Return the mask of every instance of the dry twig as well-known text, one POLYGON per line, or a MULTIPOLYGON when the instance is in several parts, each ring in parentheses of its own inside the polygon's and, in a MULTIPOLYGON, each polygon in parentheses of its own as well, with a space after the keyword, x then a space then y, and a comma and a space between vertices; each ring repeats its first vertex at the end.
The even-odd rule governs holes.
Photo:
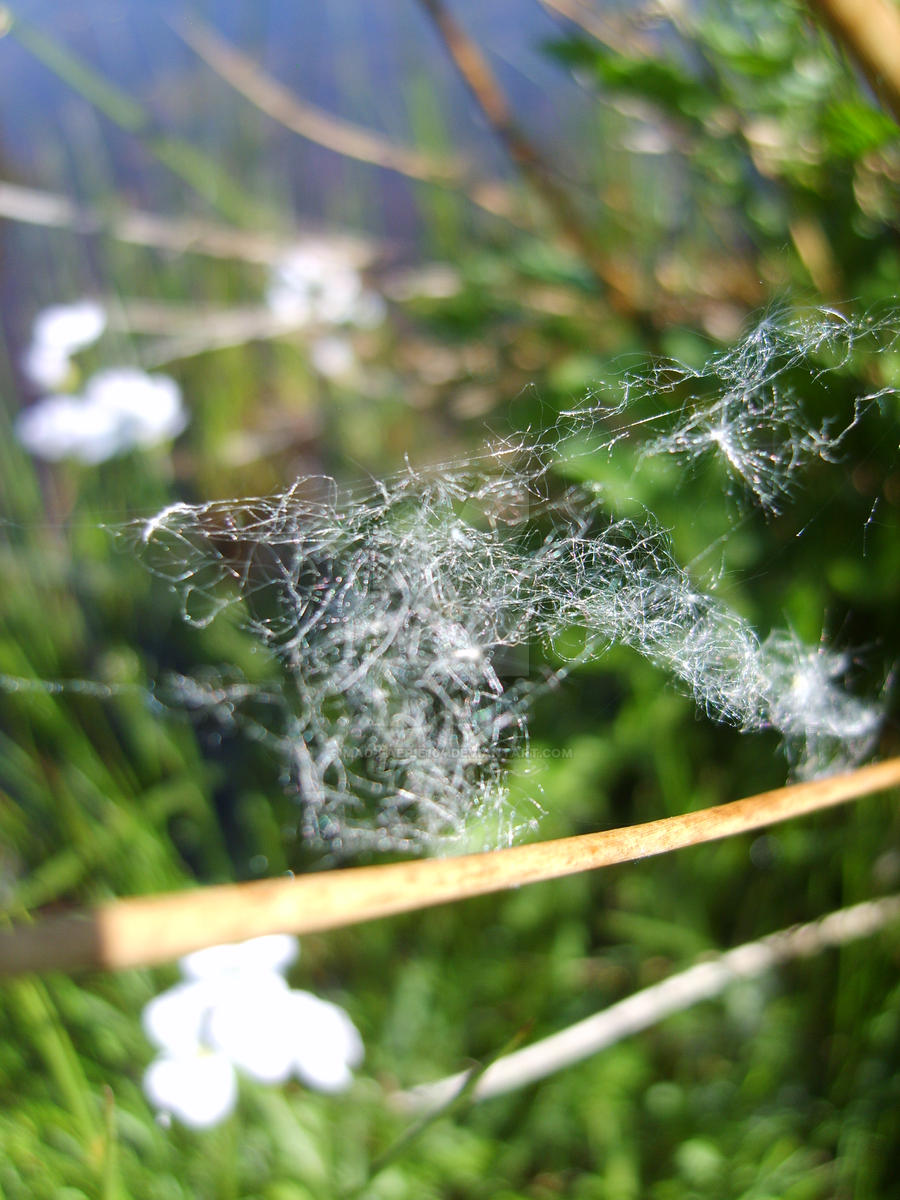
POLYGON ((563 238, 602 284, 608 289, 612 305, 629 316, 643 308, 634 293, 634 281, 609 262, 564 189, 558 182, 538 151, 514 118, 508 103, 484 55, 455 19, 441 0, 420 0, 468 89, 512 160, 553 217, 563 238))
POLYGON ((51 918, 0 933, 0 975, 88 966, 118 969, 167 961, 199 948, 277 932, 301 934, 321 931, 639 859, 735 835, 803 815, 900 784, 900 757, 844 774, 782 788, 731 803, 626 828, 454 858, 408 862, 335 871, 295 878, 216 886, 185 892, 113 901, 87 913, 51 918))
MULTIPOLYGON (((698 963, 603 1010, 559 1032, 494 1061, 480 1075, 469 1093, 471 1101, 482 1100, 524 1087, 587 1058, 633 1034, 649 1028, 674 1013, 716 996, 737 980, 755 977, 789 959, 809 956, 856 939, 872 935, 900 916, 900 896, 888 896, 830 913, 815 922, 783 930, 698 963)), ((472 1075, 470 1070, 394 1094, 392 1101, 395 1107, 408 1111, 432 1112, 446 1106, 465 1089, 472 1075)))
POLYGON ((466 163, 448 156, 435 156, 397 144, 369 130, 334 116, 304 101, 225 40, 193 14, 190 19, 178 21, 172 28, 211 69, 264 113, 303 138, 348 158, 378 166, 413 179, 465 192, 475 205, 518 225, 524 221, 506 186, 497 181, 476 179, 466 163))
POLYGON ((249 232, 213 222, 189 218, 174 218, 138 210, 111 211, 107 213, 80 205, 64 195, 31 189, 0 180, 0 218, 51 228, 66 229, 80 235, 105 235, 126 243, 178 253, 192 253, 269 265, 281 261, 296 243, 288 238, 249 232))

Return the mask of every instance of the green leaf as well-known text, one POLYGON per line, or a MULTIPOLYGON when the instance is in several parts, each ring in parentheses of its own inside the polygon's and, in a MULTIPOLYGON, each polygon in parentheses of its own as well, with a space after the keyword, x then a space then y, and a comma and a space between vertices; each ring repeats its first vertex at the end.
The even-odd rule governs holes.
POLYGON ((591 70, 601 85, 611 90, 640 97, 679 117, 702 117, 713 109, 715 100, 701 80, 686 67, 671 59, 644 57, 630 59, 599 46, 592 46, 579 38, 546 45, 548 53, 572 67, 591 70))
POLYGON ((859 101, 852 100, 830 104, 822 116, 822 133, 831 152, 837 156, 857 159, 897 138, 898 130, 895 122, 882 112, 859 101))

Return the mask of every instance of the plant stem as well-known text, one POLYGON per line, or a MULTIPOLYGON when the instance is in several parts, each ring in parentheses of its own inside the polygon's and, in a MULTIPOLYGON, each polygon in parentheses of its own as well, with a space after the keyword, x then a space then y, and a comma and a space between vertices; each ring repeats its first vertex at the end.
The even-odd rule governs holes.
POLYGON ((506 98, 481 50, 457 22, 442 0, 418 0, 431 20, 455 66, 490 126, 521 173, 552 215, 563 238, 589 269, 608 294, 611 305, 626 316, 635 316, 641 307, 621 272, 612 267, 563 187, 558 182, 534 144, 515 120, 506 98))
POLYGON ((748 832, 900 785, 900 756, 849 773, 790 786, 729 803, 629 827, 449 859, 408 862, 319 873, 295 879, 277 879, 208 887, 191 891, 113 901, 89 912, 48 919, 0 933, 0 975, 88 966, 116 969, 166 962, 199 948, 275 933, 303 934, 331 929, 644 858, 748 832))
POLYGON ((900 916, 900 896, 889 896, 833 912, 815 922, 783 930, 701 962, 633 995, 555 1034, 493 1061, 472 1085, 468 1071, 394 1094, 392 1104, 403 1111, 442 1112, 456 1097, 466 1092, 474 1102, 524 1087, 591 1056, 633 1034, 653 1026, 670 1015, 718 995, 737 979, 753 978, 789 959, 808 956, 859 938, 870 936, 900 916))

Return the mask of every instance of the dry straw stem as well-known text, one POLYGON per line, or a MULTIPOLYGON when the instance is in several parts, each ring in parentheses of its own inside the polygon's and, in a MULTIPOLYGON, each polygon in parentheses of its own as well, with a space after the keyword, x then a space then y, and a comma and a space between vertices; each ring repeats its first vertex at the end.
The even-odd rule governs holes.
POLYGON ((109 315, 109 328, 133 335, 143 335, 159 339, 141 352, 141 363, 146 368, 156 368, 215 350, 288 336, 301 329, 308 330, 315 328, 307 319, 290 320, 274 314, 264 306, 239 306, 228 309, 210 307, 160 304, 152 301, 136 300, 110 296, 104 299, 104 305, 109 315))
MULTIPOLYGON (((529 1085, 656 1024, 668 1016, 716 996, 737 980, 754 978, 787 960, 804 957, 874 934, 900 917, 900 896, 893 895, 836 911, 811 923, 783 930, 700 962, 550 1036, 494 1061, 478 1078, 469 1096, 472 1101, 483 1100, 529 1085)), ((399 1110, 431 1112, 444 1107, 462 1092, 472 1073, 464 1072, 394 1094, 391 1101, 399 1110)))
POLYGON ((63 195, 24 187, 0 180, 0 218, 51 228, 69 230, 80 235, 104 235, 126 243, 177 253, 191 253, 268 265, 280 262, 296 244, 296 239, 252 233, 205 220, 174 218, 138 210, 117 208, 107 213, 80 205, 63 195))
POLYGON ((900 785, 899 757, 845 774, 786 787, 727 804, 630 827, 474 855, 341 870, 302 877, 217 886, 160 896, 121 899, 82 914, 51 918, 0 933, 0 975, 83 967, 118 969, 163 963, 199 948, 275 933, 305 934, 340 927, 643 858, 753 830, 900 785))
POLYGON ((302 100, 193 14, 172 24, 175 32, 218 75, 262 112, 293 132, 344 157, 378 166, 416 180, 464 191, 477 206, 515 224, 523 224, 524 219, 507 188, 501 182, 474 178, 466 163, 445 155, 437 156, 397 144, 378 134, 332 115, 302 100))
POLYGON ((845 46, 861 67, 873 89, 898 122, 900 122, 900 10, 889 0, 809 0, 810 6, 817 11, 839 42, 845 46))

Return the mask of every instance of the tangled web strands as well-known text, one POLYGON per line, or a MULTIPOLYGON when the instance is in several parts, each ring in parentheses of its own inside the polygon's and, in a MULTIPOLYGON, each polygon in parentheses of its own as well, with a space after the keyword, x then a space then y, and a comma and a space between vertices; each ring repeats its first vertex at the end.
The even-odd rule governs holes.
POLYGON ((865 393, 857 389, 859 378, 868 378, 887 352, 895 352, 900 334, 895 317, 852 320, 835 311, 815 310, 784 317, 776 315, 759 323, 736 347, 716 355, 699 369, 670 361, 628 372, 612 385, 619 399, 595 405, 589 401, 562 415, 567 427, 558 430, 564 441, 580 433, 593 445, 598 441, 598 422, 617 415, 625 418, 617 436, 606 441, 607 446, 639 433, 645 440, 639 453, 641 460, 663 454, 674 456, 689 466, 705 458, 717 458, 738 494, 747 495, 766 512, 776 515, 790 496, 802 468, 813 459, 837 462, 848 434, 872 406, 898 393, 888 382, 865 393), (801 377, 808 392, 810 383, 816 384, 828 412, 818 421, 806 411, 795 390, 801 377), (636 426, 628 420, 634 411, 647 412, 636 426))
POLYGON ((749 730, 776 729, 801 773, 812 774, 850 763, 871 748, 881 711, 841 689, 848 658, 778 630, 764 639, 713 595, 701 591, 675 560, 668 537, 649 514, 639 521, 605 516, 597 491, 577 487, 554 496, 552 460, 571 451, 610 449, 625 438, 641 438, 638 455, 721 453, 725 465, 766 508, 785 496, 804 458, 834 458, 848 430, 889 388, 850 398, 847 422, 836 432, 811 425, 788 387, 788 372, 804 364, 822 377, 845 372, 858 337, 887 329, 820 315, 816 322, 760 326, 743 345, 697 372, 672 364, 624 377, 615 403, 574 409, 538 439, 496 446, 481 458, 418 474, 412 470, 363 491, 341 491, 331 480, 301 480, 281 496, 194 506, 177 504, 126 530, 150 566, 180 590, 187 619, 202 626, 232 603, 278 667, 278 683, 264 689, 238 678, 179 679, 172 684, 177 700, 239 724, 275 750, 302 804, 304 834, 340 853, 362 848, 431 849, 472 835, 508 842, 536 814, 511 811, 504 784, 505 762, 526 745, 528 708, 540 690, 558 684, 561 674, 538 681, 507 670, 512 650, 555 640, 575 625, 586 633, 581 659, 594 658, 614 643, 630 646, 673 674, 712 718, 749 730), (653 392, 682 393, 679 408, 643 417, 634 412, 653 392))

